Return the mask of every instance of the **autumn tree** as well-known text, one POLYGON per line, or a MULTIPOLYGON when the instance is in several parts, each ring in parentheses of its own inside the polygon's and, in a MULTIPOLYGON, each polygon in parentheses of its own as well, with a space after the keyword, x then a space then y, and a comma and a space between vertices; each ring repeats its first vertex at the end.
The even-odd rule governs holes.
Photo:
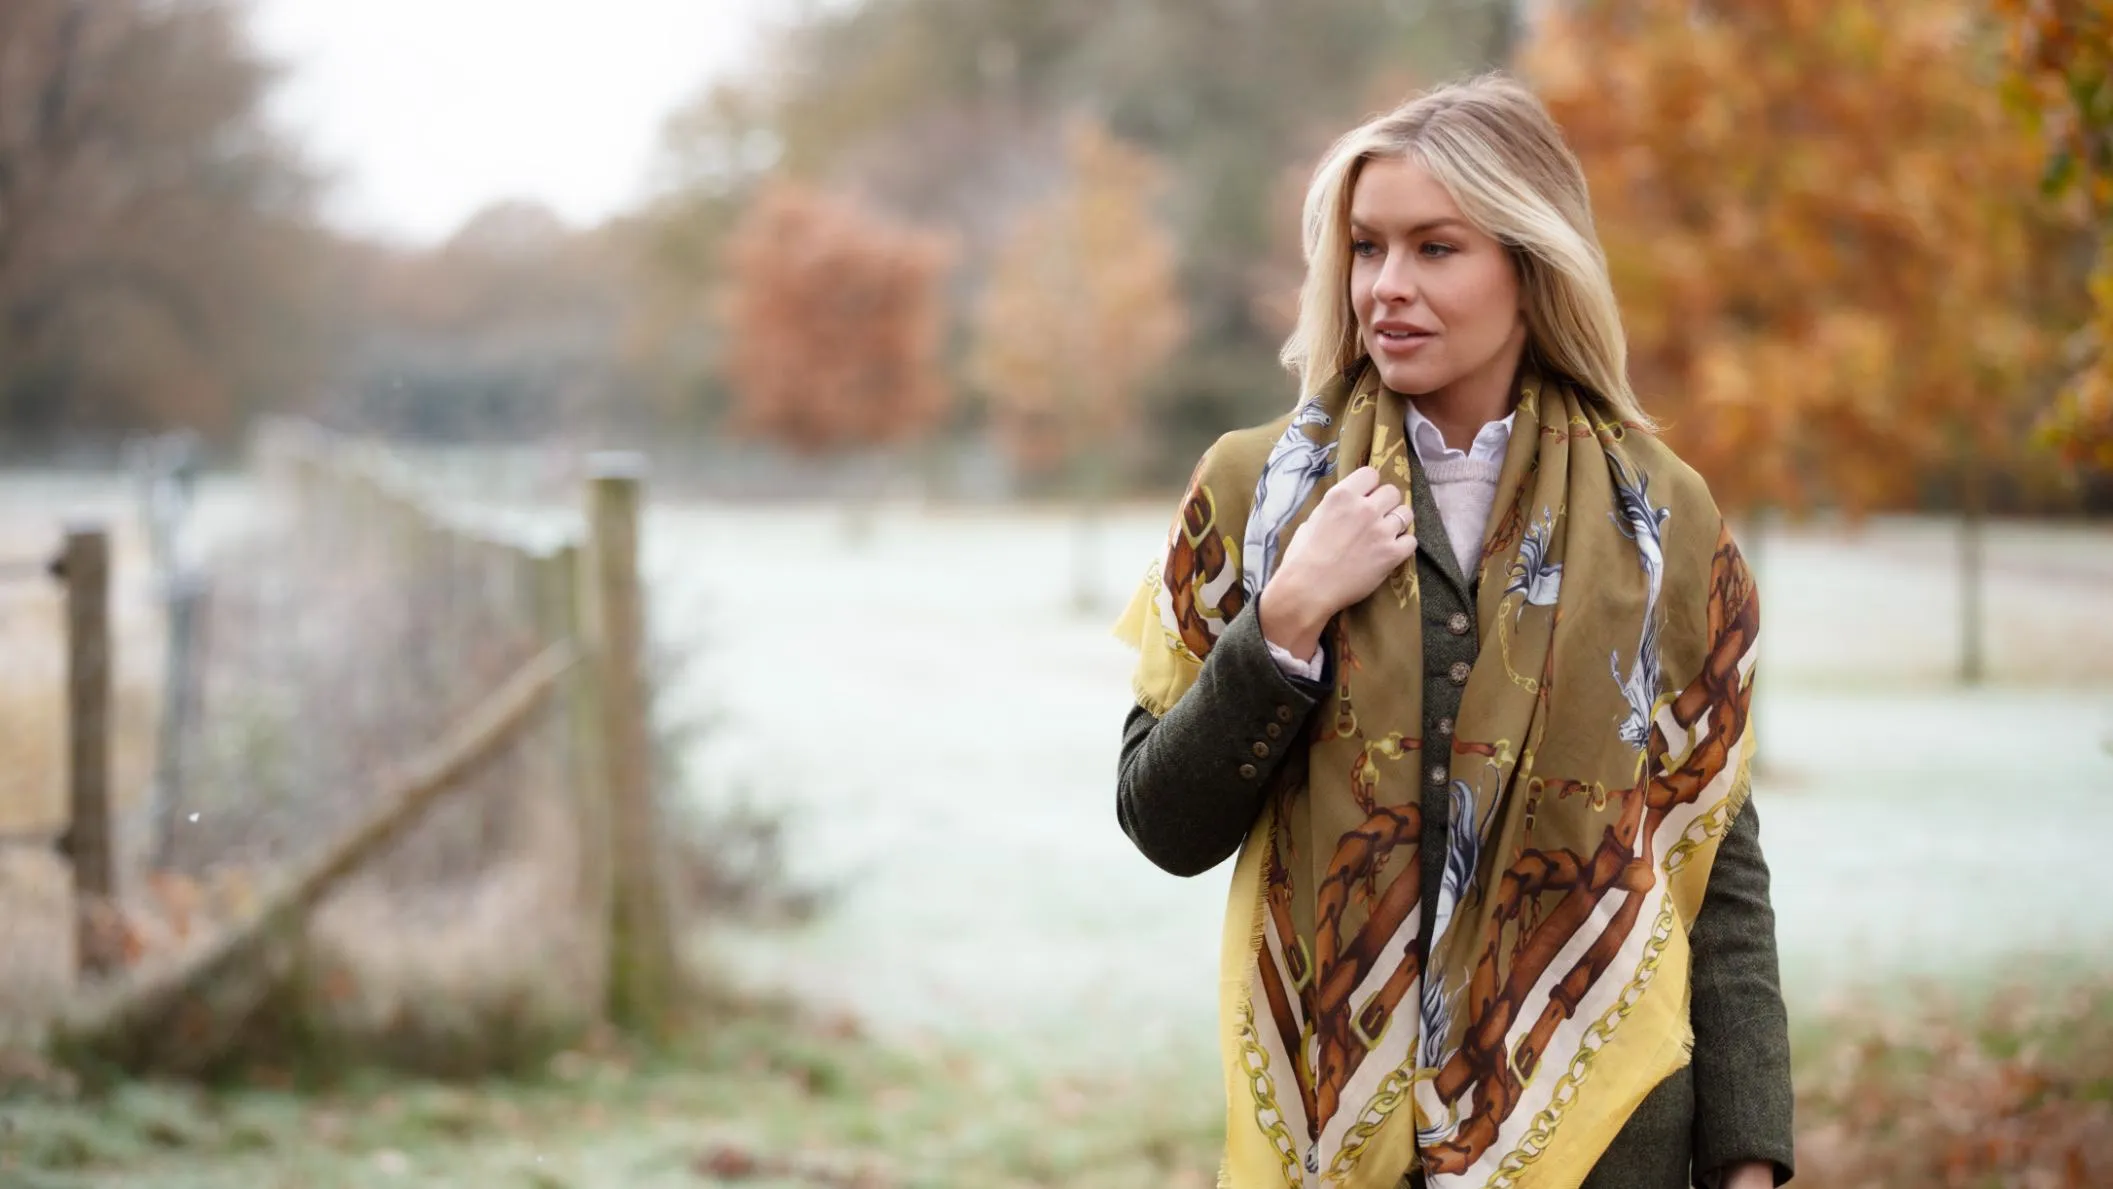
POLYGON ((759 189, 774 175, 776 138, 766 124, 759 95, 724 78, 670 114, 661 127, 652 199, 609 229, 621 252, 633 299, 620 329, 618 351, 625 379, 663 426, 699 430, 723 423, 730 408, 723 358, 726 341, 723 315, 728 241, 759 189))
POLYGON ((1099 124, 1081 118, 1071 123, 1066 140, 1067 175, 1046 199, 1021 213, 978 304, 971 370, 975 384, 986 395, 995 439, 1022 472, 1043 477, 1070 469, 1089 515, 1105 489, 1112 467, 1135 457, 1143 392, 1181 345, 1187 326, 1176 286, 1176 249, 1153 215, 1153 202, 1162 180, 1151 157, 1111 136, 1099 124))
POLYGON ((1997 0, 1996 8, 2009 22, 2008 50, 2013 71, 2009 92, 2014 106, 2043 141, 2047 154, 2046 188, 2052 195, 2080 204, 2095 234, 2096 258, 2089 285, 2090 314, 2076 341, 2077 368, 2042 423, 2043 432, 2069 462, 2113 471, 2113 12, 2103 0, 1997 0))
MULTIPOLYGON (((1503 57, 1518 0, 1450 0, 1442 4, 1325 0, 1201 5, 1185 0, 871 0, 805 6, 756 57, 753 72, 725 79, 669 122, 664 168, 678 186, 669 203, 671 255, 701 261, 723 207, 713 197, 768 166, 825 186, 850 188, 889 215, 947 228, 959 237, 958 291, 978 294, 1012 230, 1014 214, 1062 181, 1065 115, 1081 109, 1097 112, 1110 131, 1164 163, 1166 184, 1156 207, 1173 248, 1189 326, 1180 367, 1170 368, 1147 436, 1149 478, 1178 484, 1201 449, 1228 427, 1264 420, 1284 408, 1291 390, 1275 358, 1283 336, 1258 298, 1257 266, 1286 222, 1272 199, 1281 169, 1307 170, 1332 137, 1419 84, 1495 63, 1503 57), (1374 81, 1383 74, 1400 80, 1375 102, 1374 81)), ((683 288, 669 291, 669 324, 680 323, 683 288)))
POLYGON ((299 394, 319 374, 325 338, 318 311, 323 241, 309 221, 312 181, 262 117, 271 74, 246 40, 240 6, 213 0, 8 0, 0 5, 0 425, 29 443, 173 424, 223 434, 258 405, 299 394))
POLYGON ((951 254, 942 237, 884 221, 851 201, 779 180, 760 190, 726 246, 726 370, 734 398, 733 429, 774 442, 797 455, 813 457, 903 445, 933 431, 947 412, 952 392, 939 357, 946 320, 942 287, 951 254))
MULTIPOLYGON (((1966 0, 1760 0, 1700 5, 1684 0, 1611 0, 1549 7, 1521 63, 1582 158, 1630 337, 1632 374, 1641 394, 1728 509, 1835 507, 1850 513, 1911 502, 1919 484, 1939 474, 1961 482, 1970 516, 1962 554, 1969 583, 1978 582, 1979 515, 1987 473, 2022 443, 2047 345, 2033 315, 2052 240, 2036 211, 2037 156, 2005 112, 1991 70, 1990 35, 1966 0)), ((1979 672, 1978 594, 1968 594, 1963 664, 1970 678, 1979 672)))

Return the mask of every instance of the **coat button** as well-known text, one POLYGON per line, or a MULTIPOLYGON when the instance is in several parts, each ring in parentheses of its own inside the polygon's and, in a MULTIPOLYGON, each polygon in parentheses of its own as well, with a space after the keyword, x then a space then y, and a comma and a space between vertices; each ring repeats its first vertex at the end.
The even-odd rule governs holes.
POLYGON ((1264 731, 1267 737, 1272 740, 1278 739, 1282 733, 1282 728, 1276 723, 1271 722, 1265 725, 1264 731))
POLYGON ((1276 717, 1278 722, 1287 724, 1292 721, 1293 713, 1290 707, 1283 705, 1279 705, 1276 709, 1276 717))
POLYGON ((1257 759, 1267 758, 1270 753, 1270 748, 1266 743, 1258 741, 1251 746, 1252 753, 1257 759))
POLYGON ((1451 634, 1458 636, 1466 635, 1472 626, 1472 622, 1469 616, 1461 612, 1454 612, 1447 621, 1447 627, 1451 634))
POLYGON ((1434 786, 1442 786, 1447 782, 1448 770, 1444 765, 1433 765, 1428 769, 1427 778, 1430 784, 1434 786))
POLYGON ((1451 738, 1454 731, 1454 719, 1450 717, 1442 717, 1436 724, 1437 733, 1444 738, 1451 738))
POLYGON ((1448 672, 1448 678, 1454 686, 1464 686, 1467 682, 1473 667, 1467 662, 1454 662, 1448 672))
POLYGON ((1258 771, 1255 765, 1251 763, 1242 763, 1237 770, 1242 779, 1251 780, 1256 777, 1258 771))

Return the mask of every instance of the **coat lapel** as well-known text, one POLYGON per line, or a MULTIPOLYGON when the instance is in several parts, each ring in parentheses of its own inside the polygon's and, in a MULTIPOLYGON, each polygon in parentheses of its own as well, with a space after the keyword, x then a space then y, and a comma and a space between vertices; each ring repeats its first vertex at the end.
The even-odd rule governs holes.
POLYGON ((1421 460, 1412 445, 1407 451, 1412 478, 1409 502, 1414 516, 1418 551, 1424 554, 1465 603, 1473 605, 1472 588, 1469 580, 1463 573, 1448 536, 1421 460))

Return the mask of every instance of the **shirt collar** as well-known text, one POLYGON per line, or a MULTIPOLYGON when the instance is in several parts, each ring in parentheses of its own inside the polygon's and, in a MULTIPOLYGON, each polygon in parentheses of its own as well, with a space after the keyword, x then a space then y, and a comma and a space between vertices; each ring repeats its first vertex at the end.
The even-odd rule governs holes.
POLYGON ((1478 432, 1469 449, 1465 452, 1447 445, 1441 431, 1410 401, 1408 405, 1408 433, 1420 459, 1426 463, 1464 459, 1501 462, 1505 456, 1516 413, 1507 414, 1504 418, 1486 423, 1478 432))

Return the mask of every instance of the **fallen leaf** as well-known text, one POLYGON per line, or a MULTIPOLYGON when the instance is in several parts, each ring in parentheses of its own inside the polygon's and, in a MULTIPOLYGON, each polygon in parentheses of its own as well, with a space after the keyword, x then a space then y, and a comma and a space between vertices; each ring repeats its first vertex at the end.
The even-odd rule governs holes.
POLYGON ((721 1180, 738 1180, 749 1179, 759 1175, 761 1165, 752 1151, 732 1144, 718 1144, 697 1159, 695 1166, 700 1173, 721 1180))

